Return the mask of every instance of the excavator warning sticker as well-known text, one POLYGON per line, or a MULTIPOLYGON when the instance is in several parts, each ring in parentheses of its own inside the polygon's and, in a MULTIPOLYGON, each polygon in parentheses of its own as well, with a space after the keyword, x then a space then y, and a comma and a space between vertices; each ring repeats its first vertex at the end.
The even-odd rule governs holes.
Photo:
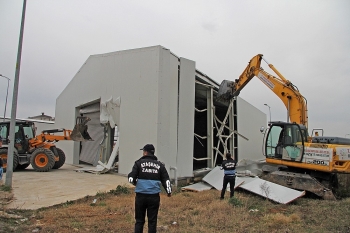
POLYGON ((314 164, 318 165, 329 166, 329 164, 332 160, 332 148, 328 149, 317 148, 305 147, 304 157, 303 158, 303 162, 310 164, 314 164))
POLYGON ((259 72, 257 76, 261 81, 271 89, 275 88, 274 87, 274 84, 269 80, 260 72, 259 72))
POLYGON ((350 147, 339 147, 341 148, 336 148, 336 153, 339 157, 339 160, 345 160, 349 161, 350 159, 350 147))

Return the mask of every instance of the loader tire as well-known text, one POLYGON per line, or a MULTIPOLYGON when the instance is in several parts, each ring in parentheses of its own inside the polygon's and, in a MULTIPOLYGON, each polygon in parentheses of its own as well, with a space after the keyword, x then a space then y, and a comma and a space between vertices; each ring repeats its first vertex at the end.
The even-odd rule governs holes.
POLYGON ((32 153, 31 157, 30 162, 31 160, 31 164, 35 171, 42 172, 47 172, 50 170, 51 170, 55 163, 55 157, 53 153, 53 152, 48 149, 42 148, 38 148, 32 153))
POLYGON ((18 164, 16 170, 23 170, 27 168, 30 164, 28 163, 26 164, 18 164))
MULTIPOLYGON (((2 159, 3 163, 3 172, 6 172, 7 168, 8 151, 8 149, 4 148, 2 149, 0 149, 0 158, 2 159)), ((13 154, 13 170, 14 172, 18 165, 18 159, 19 161, 18 154, 18 153, 16 149, 14 149, 13 154)))
POLYGON ((54 167, 53 165, 53 169, 58 169, 64 165, 66 158, 65 153, 61 149, 56 147, 57 152, 59 157, 59 160, 55 162, 54 167))

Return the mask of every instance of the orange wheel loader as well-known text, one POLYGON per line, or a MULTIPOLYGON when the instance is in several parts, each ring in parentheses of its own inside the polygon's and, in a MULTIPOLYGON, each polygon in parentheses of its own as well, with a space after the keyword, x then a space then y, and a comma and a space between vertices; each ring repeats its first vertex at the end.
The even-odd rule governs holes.
MULTIPOLYGON (((62 140, 85 141, 92 140, 88 133, 86 123, 91 119, 84 117, 77 117, 77 123, 73 130, 59 129, 44 130, 40 134, 36 136, 35 125, 33 121, 19 120, 16 121, 14 142, 13 163, 13 171, 25 169, 30 165, 38 172, 46 172, 51 170, 60 168, 65 163, 66 157, 62 149, 56 147, 55 142, 62 140)), ((10 121, 0 122, 0 157, 3 161, 3 169, 5 173, 7 167, 8 147, 10 141, 9 137, 10 121)))

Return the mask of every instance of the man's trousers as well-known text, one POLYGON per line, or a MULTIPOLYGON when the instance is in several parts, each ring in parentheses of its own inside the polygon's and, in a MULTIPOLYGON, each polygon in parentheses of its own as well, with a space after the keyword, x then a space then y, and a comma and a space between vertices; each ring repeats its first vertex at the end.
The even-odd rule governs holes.
POLYGON ((148 226, 148 231, 149 233, 153 233, 157 231, 157 217, 160 204, 160 198, 159 194, 146 194, 136 193, 135 204, 135 217, 136 221, 135 226, 135 233, 142 233, 145 221, 146 212, 147 210, 148 226))
POLYGON ((228 182, 230 185, 230 198, 234 196, 234 192, 235 180, 236 176, 229 176, 225 175, 223 179, 223 187, 221 193, 221 198, 224 198, 225 192, 227 188, 228 182))

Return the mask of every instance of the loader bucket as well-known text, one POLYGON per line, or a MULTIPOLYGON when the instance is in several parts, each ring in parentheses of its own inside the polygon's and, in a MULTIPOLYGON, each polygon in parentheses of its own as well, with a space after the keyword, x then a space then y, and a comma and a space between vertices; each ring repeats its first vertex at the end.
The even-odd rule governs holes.
POLYGON ((89 127, 85 124, 92 119, 88 118, 89 117, 77 117, 76 121, 76 125, 75 125, 73 130, 70 136, 73 141, 87 141, 92 140, 87 130, 88 128, 89 127))
POLYGON ((223 80, 219 87, 218 93, 217 95, 217 99, 220 100, 227 101, 231 100, 234 96, 234 81, 223 80))

